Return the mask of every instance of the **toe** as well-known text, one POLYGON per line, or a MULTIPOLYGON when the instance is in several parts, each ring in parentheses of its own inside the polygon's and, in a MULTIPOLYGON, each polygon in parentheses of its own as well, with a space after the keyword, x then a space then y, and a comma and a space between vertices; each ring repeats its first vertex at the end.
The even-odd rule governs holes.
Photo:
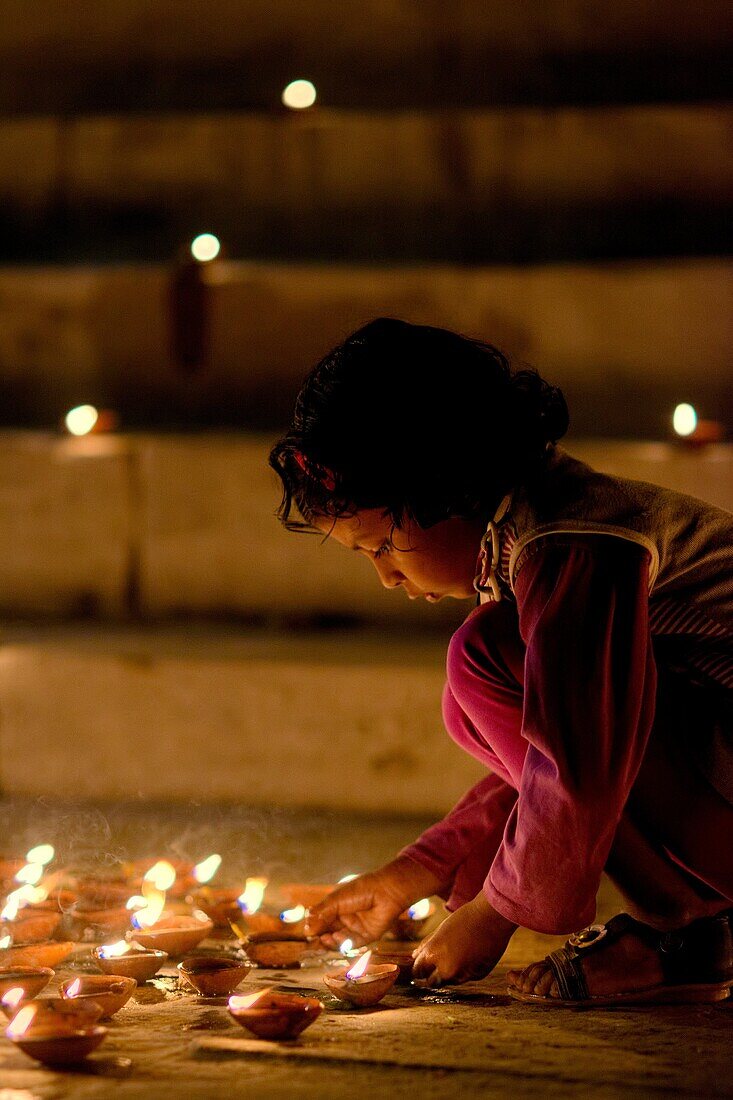
POLYGON ((540 977, 536 983, 533 991, 536 995, 545 997, 549 995, 554 980, 554 976, 551 970, 547 969, 540 977))
POLYGON ((523 992, 530 993, 534 992, 535 986, 547 969, 545 962, 537 962, 526 968, 522 976, 522 988, 523 992))

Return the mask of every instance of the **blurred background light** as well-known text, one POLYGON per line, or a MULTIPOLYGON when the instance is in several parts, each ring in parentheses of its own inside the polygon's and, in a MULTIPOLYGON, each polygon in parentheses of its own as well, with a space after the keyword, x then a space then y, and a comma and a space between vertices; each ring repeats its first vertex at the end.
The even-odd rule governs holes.
POLYGON ((690 403, 681 403, 676 406, 673 416, 673 427, 675 432, 681 436, 689 436, 694 432, 698 421, 696 410, 690 403))
POLYGON ((203 233, 196 236, 191 243, 190 247, 192 256, 199 262, 204 263, 212 261, 219 255, 221 248, 221 244, 218 238, 214 234, 208 233, 203 233))
POLYGON ((282 92, 282 101, 285 106, 296 110, 309 108, 315 103, 317 96, 316 88, 309 80, 299 79, 288 84, 282 92))
POLYGON ((99 415, 98 411, 93 405, 85 404, 73 408, 66 414, 65 421, 65 425, 69 433, 76 436, 82 436, 87 434, 93 430, 97 422, 99 415))

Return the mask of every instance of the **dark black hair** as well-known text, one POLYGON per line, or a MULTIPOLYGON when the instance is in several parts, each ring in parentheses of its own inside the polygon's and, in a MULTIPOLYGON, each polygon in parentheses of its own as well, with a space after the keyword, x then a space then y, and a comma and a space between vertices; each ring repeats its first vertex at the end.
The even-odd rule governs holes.
POLYGON ((382 508, 398 528, 410 518, 424 529, 446 518, 491 515, 506 492, 525 481, 543 461, 549 446, 563 436, 569 424, 565 397, 530 368, 513 370, 506 356, 494 346, 440 328, 416 325, 392 318, 378 318, 358 330, 324 357, 308 375, 298 395, 291 427, 271 450, 270 463, 283 481, 283 496, 276 515, 290 529, 311 529, 314 517, 342 517, 366 508, 382 508), (294 504, 305 522, 292 517, 294 504))

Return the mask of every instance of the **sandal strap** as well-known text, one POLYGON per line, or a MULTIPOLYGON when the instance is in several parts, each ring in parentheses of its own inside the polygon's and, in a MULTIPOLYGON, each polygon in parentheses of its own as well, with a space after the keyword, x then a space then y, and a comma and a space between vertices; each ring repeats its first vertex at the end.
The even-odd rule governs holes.
POLYGON ((563 1000, 581 1001, 589 999, 589 992, 578 954, 571 948, 564 947, 548 955, 546 959, 553 973, 560 995, 563 1000))
POLYGON ((661 961, 665 985, 678 985, 692 982, 703 983, 733 982, 733 909, 711 917, 701 918, 680 929, 662 933, 622 912, 604 924, 591 925, 570 937, 564 947, 548 955, 546 960, 553 972, 561 997, 565 1000, 587 1001, 589 994, 582 964, 583 957, 603 949, 629 932, 656 951, 661 961))

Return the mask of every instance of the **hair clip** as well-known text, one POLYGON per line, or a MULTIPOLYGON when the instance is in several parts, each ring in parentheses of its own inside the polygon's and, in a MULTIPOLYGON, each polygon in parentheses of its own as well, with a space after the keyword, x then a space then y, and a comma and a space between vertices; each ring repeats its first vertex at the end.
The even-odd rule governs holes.
POLYGON ((335 476, 332 471, 306 457, 302 452, 296 450, 292 452, 295 461, 304 472, 308 476, 316 480, 325 488, 329 491, 335 491, 336 487, 336 481, 335 476))

